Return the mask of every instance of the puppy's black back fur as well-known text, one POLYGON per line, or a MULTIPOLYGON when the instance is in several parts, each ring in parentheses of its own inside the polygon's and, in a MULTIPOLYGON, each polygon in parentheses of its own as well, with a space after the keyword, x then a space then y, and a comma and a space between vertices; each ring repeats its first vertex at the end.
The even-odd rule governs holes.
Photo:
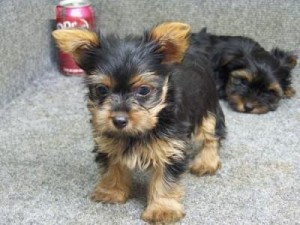
POLYGON ((171 85, 176 86, 176 99, 178 107, 177 109, 178 119, 181 121, 189 121, 190 125, 190 132, 195 129, 195 124, 201 124, 203 118, 207 117, 209 112, 216 116, 217 123, 216 126, 217 130, 216 134, 221 138, 225 138, 225 121, 223 113, 218 101, 218 99, 215 82, 212 78, 213 72, 211 68, 210 63, 206 49, 201 46, 197 46, 191 45, 187 52, 183 61, 181 64, 174 67, 171 79, 171 85))

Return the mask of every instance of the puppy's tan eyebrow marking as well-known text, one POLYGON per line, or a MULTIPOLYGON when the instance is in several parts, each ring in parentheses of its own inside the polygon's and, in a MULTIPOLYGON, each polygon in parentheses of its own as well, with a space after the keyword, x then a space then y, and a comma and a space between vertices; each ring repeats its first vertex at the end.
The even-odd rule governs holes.
POLYGON ((157 80, 157 75, 156 77, 155 73, 151 72, 147 72, 145 73, 144 73, 136 75, 131 79, 129 83, 133 88, 135 87, 139 87, 143 85, 148 85, 152 83, 156 80, 157 80))
POLYGON ((92 84, 96 85, 98 84, 102 84, 110 88, 114 85, 114 82, 112 77, 104 74, 98 74, 96 75, 88 75, 87 79, 86 77, 86 82, 88 85, 92 84))
POLYGON ((232 72, 231 73, 231 74, 233 77, 246 79, 247 81, 251 82, 253 79, 253 77, 249 71, 245 70, 236 70, 232 72))

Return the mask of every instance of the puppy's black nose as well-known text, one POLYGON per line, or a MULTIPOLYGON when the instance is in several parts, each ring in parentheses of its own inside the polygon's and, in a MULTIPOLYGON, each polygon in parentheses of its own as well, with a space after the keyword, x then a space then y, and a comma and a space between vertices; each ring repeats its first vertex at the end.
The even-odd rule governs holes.
POLYGON ((124 128, 127 124, 128 122, 128 120, 126 116, 115 116, 113 119, 113 124, 114 124, 116 128, 120 129, 124 128))
POLYGON ((253 105, 251 103, 247 102, 244 106, 245 112, 251 112, 253 109, 253 105))

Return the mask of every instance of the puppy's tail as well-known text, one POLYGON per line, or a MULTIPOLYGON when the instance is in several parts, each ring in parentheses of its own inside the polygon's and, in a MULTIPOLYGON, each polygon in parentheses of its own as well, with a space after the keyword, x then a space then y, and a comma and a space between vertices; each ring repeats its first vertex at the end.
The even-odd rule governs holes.
POLYGON ((207 34, 207 27, 205 27, 201 29, 198 33, 199 34, 207 34))
POLYGON ((192 33, 190 40, 190 42, 191 46, 198 49, 198 50, 207 51, 210 49, 211 45, 210 35, 211 34, 207 33, 207 29, 206 27, 202 29, 197 33, 192 33))
POLYGON ((209 33, 207 33, 207 28, 206 27, 202 28, 199 32, 195 33, 193 33, 191 34, 191 38, 194 40, 200 40, 209 38, 209 33))

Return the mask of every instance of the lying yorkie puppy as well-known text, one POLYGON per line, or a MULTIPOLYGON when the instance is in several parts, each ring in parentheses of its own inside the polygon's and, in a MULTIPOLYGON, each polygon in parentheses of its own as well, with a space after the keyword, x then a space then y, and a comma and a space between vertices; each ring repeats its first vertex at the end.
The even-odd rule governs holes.
POLYGON ((205 46, 210 55, 219 94, 219 97, 227 100, 232 108, 238 112, 253 113, 260 114, 275 110, 278 106, 279 100, 285 97, 291 97, 295 94, 295 90, 291 86, 291 72, 297 63, 297 56, 290 52, 286 52, 277 48, 272 49, 270 52, 265 50, 256 42, 250 38, 239 36, 219 36, 210 34, 204 29, 198 33, 192 35, 192 45, 201 46, 205 46))
POLYGON ((89 98, 88 107, 91 113, 98 161, 104 169, 100 180, 91 196, 92 201, 115 203, 124 203, 130 195, 131 177, 131 171, 135 168, 152 170, 152 177, 149 185, 147 206, 142 215, 143 220, 151 222, 172 222, 183 218, 185 214, 180 201, 183 194, 179 181, 180 177, 188 165, 188 154, 193 142, 202 141, 202 146, 190 164, 190 171, 197 175, 214 174, 221 165, 218 152, 220 138, 224 137, 225 132, 224 117, 218 101, 217 94, 209 60, 201 48, 192 47, 187 51, 189 44, 190 27, 186 24, 175 22, 161 23, 140 37, 127 37, 123 39, 114 36, 104 37, 91 31, 78 29, 66 30, 57 30, 52 33, 59 48, 65 52, 72 54, 76 62, 86 73, 86 83, 89 90, 89 98))

